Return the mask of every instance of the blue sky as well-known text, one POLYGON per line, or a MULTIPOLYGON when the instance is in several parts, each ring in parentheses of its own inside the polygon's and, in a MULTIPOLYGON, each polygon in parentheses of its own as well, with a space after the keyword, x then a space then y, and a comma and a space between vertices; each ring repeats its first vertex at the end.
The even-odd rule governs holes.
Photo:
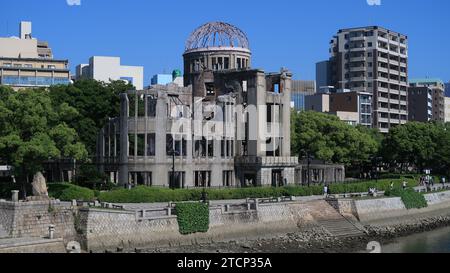
POLYGON ((247 33, 253 54, 253 67, 262 68, 268 71, 279 71, 280 67, 287 67, 293 72, 296 79, 315 79, 315 62, 328 58, 328 44, 331 37, 341 28, 371 25, 378 25, 409 35, 409 55, 410 77, 438 77, 446 81, 450 80, 450 15, 450 0, 381 0, 381 6, 369 6, 366 0, 270 0, 224 0, 220 1, 208 0, 126 0, 81 0, 81 6, 69 6, 66 0, 0 0, 0 36, 18 35, 18 25, 21 20, 33 21, 33 36, 50 42, 56 58, 69 59, 72 70, 77 64, 86 62, 91 55, 122 56, 122 63, 126 65, 141 65, 145 67, 145 82, 149 83, 151 75, 165 72, 169 73, 176 68, 182 68, 182 56, 185 41, 191 32, 200 25, 209 21, 225 21, 236 25, 247 33))

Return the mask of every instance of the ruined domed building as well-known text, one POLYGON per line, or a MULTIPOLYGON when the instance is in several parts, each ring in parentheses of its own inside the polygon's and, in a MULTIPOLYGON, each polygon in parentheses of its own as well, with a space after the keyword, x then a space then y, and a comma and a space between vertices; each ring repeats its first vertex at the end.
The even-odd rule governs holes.
POLYGON ((187 40, 184 55, 184 88, 174 84, 162 86, 152 86, 145 90, 131 91, 121 95, 120 117, 111 120, 99 134, 97 159, 101 171, 110 175, 112 181, 121 185, 142 185, 177 188, 215 187, 276 186, 295 184, 295 171, 299 159, 290 155, 290 113, 291 73, 283 69, 278 73, 266 73, 262 70, 251 68, 252 56, 248 39, 243 31, 232 25, 220 22, 212 22, 204 25, 195 30, 187 40))

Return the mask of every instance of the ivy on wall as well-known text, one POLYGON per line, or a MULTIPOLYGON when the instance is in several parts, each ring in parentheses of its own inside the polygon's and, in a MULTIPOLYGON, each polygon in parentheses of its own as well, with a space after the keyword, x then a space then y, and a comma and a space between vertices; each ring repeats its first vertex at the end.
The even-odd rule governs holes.
POLYGON ((184 235, 200 232, 206 233, 209 229, 209 208, 207 204, 201 203, 177 203, 175 208, 176 210, 177 217, 179 228, 180 233, 184 235))

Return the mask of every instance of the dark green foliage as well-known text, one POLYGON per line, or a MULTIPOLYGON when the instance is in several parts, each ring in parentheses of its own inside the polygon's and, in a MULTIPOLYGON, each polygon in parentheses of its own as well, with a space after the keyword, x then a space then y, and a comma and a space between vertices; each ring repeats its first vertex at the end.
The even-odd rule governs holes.
POLYGON ((209 208, 207 204, 201 203, 176 203, 176 211, 179 228, 180 233, 184 235, 200 232, 207 232, 209 228, 209 208))
POLYGON ((416 208, 418 209, 427 207, 428 205, 425 198, 423 194, 421 193, 416 192, 412 189, 411 188, 404 190, 401 188, 395 188, 395 189, 387 191, 386 194, 387 196, 400 197, 401 197, 402 201, 407 209, 412 209, 416 208))
POLYGON ((75 115, 77 110, 65 104, 58 104, 53 102, 50 95, 46 89, 26 89, 14 92, 7 88, 0 86, 0 161, 5 162, 14 167, 14 172, 17 182, 22 184, 25 189, 25 183, 31 179, 38 171, 42 171, 44 162, 51 160, 56 160, 62 158, 74 158, 81 161, 87 157, 87 152, 84 145, 79 141, 79 137, 76 130, 66 123, 66 119, 75 115))
POLYGON ((400 170, 406 170, 408 166, 414 166, 420 174, 423 170, 429 168, 435 173, 446 175, 450 175, 450 124, 410 122, 404 125, 395 127, 390 130, 383 142, 382 147, 382 152, 385 162, 393 166, 400 166, 400 170))
POLYGON ((79 186, 88 188, 96 190, 112 190, 115 186, 110 180, 106 174, 100 173, 95 165, 83 164, 77 171, 74 181, 75 184, 79 186))
POLYGON ((348 165, 360 165, 369 161, 371 156, 375 155, 378 151, 381 141, 381 137, 373 131, 360 127, 353 127, 342 121, 337 117, 329 114, 314 112, 292 112, 291 123, 292 153, 302 157, 310 155, 317 159, 335 163, 342 163, 348 165))
POLYGON ((78 80, 73 85, 65 86, 54 86, 50 87, 50 94, 52 101, 55 105, 63 105, 76 110, 73 114, 65 116, 67 124, 76 129, 80 136, 81 140, 85 145, 90 155, 95 155, 96 139, 100 129, 104 126, 109 118, 113 118, 119 116, 120 100, 119 94, 135 88, 131 84, 127 84, 122 81, 114 81, 110 83, 105 83, 92 80, 78 80))
POLYGON ((95 197, 94 191, 87 188, 80 187, 72 184, 68 184, 49 184, 49 196, 62 201, 69 201, 73 200, 84 201, 94 201, 95 197))

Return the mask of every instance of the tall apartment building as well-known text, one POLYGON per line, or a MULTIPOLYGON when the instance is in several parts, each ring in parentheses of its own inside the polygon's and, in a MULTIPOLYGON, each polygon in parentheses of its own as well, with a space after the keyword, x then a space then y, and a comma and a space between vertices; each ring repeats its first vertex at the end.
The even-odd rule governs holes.
POLYGON ((19 37, 0 37, 0 84, 10 86, 16 90, 21 88, 36 87, 47 87, 52 85, 63 84, 65 85, 70 83, 70 71, 68 67, 68 60, 64 60, 54 59, 52 50, 49 46, 48 42, 38 40, 32 36, 32 22, 20 22, 19 37))
POLYGON ((316 93, 316 82, 314 81, 298 80, 292 80, 291 101, 293 107, 296 111, 300 111, 305 110, 305 97, 309 95, 312 95, 316 93))
POLYGON ((84 78, 93 79, 100 81, 106 82, 120 80, 124 80, 132 84, 139 90, 143 89, 144 85, 144 68, 141 66, 125 66, 121 65, 121 61, 120 57, 94 56, 89 59, 89 64, 81 64, 76 67, 76 79, 84 78))
POLYGON ((318 75, 322 82, 328 82, 337 89, 348 89, 352 91, 372 94, 372 127, 377 128, 382 132, 387 133, 392 126, 406 123, 408 119, 408 100, 407 96, 408 80, 408 36, 377 26, 370 26, 357 28, 341 29, 332 39, 330 43, 330 52, 331 56, 328 62, 323 63, 321 71, 327 71, 328 75, 318 75))
POLYGON ((425 122, 428 121, 438 121, 443 122, 445 119, 445 87, 443 81, 439 79, 413 79, 409 81, 410 85, 408 89, 409 95, 409 116, 410 120, 421 121, 425 122))

